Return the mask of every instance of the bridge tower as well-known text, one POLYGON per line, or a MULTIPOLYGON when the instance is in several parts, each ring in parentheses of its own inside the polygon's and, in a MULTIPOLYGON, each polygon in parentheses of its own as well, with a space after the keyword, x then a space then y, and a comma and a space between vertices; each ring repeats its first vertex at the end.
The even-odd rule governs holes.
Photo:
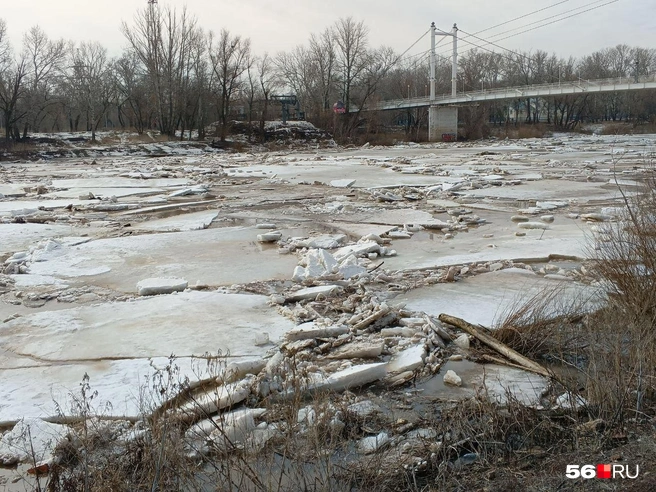
POLYGON ((434 104, 436 96, 435 92, 436 66, 435 39, 437 35, 444 36, 451 36, 453 43, 452 68, 452 97, 457 96, 457 35, 458 29, 455 23, 450 33, 438 30, 433 22, 430 29, 431 33, 430 74, 430 100, 428 130, 429 141, 439 141, 445 139, 451 140, 457 138, 458 112, 458 106, 438 106, 434 104))

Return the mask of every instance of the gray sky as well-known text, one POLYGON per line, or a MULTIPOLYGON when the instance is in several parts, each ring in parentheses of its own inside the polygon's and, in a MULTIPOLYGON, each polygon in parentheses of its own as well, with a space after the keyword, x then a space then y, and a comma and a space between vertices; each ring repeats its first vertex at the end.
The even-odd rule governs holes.
MULTIPOLYGON (((352 16, 359 20, 364 20, 370 31, 371 46, 389 45, 399 53, 404 51, 435 21, 438 28, 449 29, 455 21, 461 29, 473 33, 531 12, 558 3, 563 0, 470 0, 451 2, 432 0, 257 0, 159 0, 172 6, 181 7, 186 3, 190 12, 196 15, 204 28, 217 32, 224 28, 251 39, 255 53, 286 51, 298 44, 304 44, 312 32, 320 32, 340 17, 352 16)), ((501 46, 511 49, 542 49, 560 56, 583 55, 598 49, 623 43, 645 47, 656 47, 656 30, 654 23, 656 4, 655 0, 620 0, 613 4, 498 42, 501 46)), ((64 38, 76 41, 97 40, 104 44, 112 55, 118 54, 125 43, 119 27, 122 19, 130 23, 137 9, 145 7, 147 0, 30 0, 26 2, 3 0, 0 17, 6 20, 11 41, 17 47, 26 29, 38 24, 53 38, 64 38)), ((502 31, 519 28, 528 29, 540 24, 528 25, 543 19, 590 4, 595 0, 565 0, 562 4, 478 35, 487 39, 502 31)), ((407 54, 419 53, 429 48, 430 40, 427 36, 407 54)), ((446 40, 438 49, 438 53, 449 47, 446 40)), ((470 46, 463 40, 461 47, 463 51, 470 46)), ((500 39, 518 31, 512 31, 495 39, 500 39)), ((611 0, 601 0, 597 5, 611 0)))

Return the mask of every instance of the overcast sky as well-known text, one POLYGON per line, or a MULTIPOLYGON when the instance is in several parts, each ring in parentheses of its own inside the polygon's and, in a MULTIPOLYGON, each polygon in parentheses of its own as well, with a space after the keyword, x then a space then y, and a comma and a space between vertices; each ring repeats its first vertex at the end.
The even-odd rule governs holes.
MULTIPOLYGON (((551 17, 553 21, 561 14, 591 4, 594 0, 472 0, 448 2, 435 0, 211 0, 160 0, 160 4, 182 7, 185 3, 204 28, 217 32, 224 28, 251 39, 254 51, 259 54, 267 51, 272 54, 304 44, 311 33, 321 31, 341 17, 351 16, 366 23, 370 31, 369 41, 372 46, 389 45, 399 53, 404 51, 435 21, 438 28, 449 29, 455 21, 462 30, 473 33, 537 10, 562 2, 558 5, 495 29, 480 33, 480 37, 494 39, 494 34, 512 29, 526 30, 542 23, 530 24, 551 17)), ((580 55, 621 43, 656 48, 656 0, 620 0, 610 5, 498 42, 503 48, 528 50, 543 49, 561 56, 580 55)), ((53 38, 64 38, 76 41, 97 40, 104 44, 112 55, 117 55, 125 44, 120 28, 121 21, 131 22, 135 12, 146 6, 147 0, 31 0, 27 1, 1 0, 0 17, 6 20, 11 42, 17 47, 26 29, 38 24, 53 38)), ((430 41, 427 35, 409 54, 428 50, 430 41)), ((460 44, 463 50, 469 47, 464 41, 460 44)), ((510 32, 495 38, 500 39, 514 33, 510 32)), ((611 1, 603 0, 591 6, 611 1)))

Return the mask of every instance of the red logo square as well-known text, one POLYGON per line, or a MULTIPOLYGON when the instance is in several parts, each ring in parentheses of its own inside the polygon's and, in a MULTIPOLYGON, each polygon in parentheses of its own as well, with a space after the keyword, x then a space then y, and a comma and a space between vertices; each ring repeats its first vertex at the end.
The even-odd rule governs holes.
POLYGON ((610 479, 611 477, 611 465, 609 464, 600 464, 596 465, 596 477, 600 479, 610 479))

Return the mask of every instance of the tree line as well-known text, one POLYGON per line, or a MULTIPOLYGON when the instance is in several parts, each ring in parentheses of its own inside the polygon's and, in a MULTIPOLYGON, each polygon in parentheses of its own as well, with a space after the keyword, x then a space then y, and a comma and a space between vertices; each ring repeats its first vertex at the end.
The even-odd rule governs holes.
MULTIPOLYGON (((274 94, 294 93, 306 119, 333 132, 337 139, 347 139, 364 126, 372 131, 385 120, 380 115, 359 113, 359 109, 374 101, 428 95, 428 55, 403 57, 387 46, 371 47, 368 27, 361 21, 344 17, 288 52, 255 56, 249 39, 223 28, 218 34, 200 28, 197 18, 186 9, 152 3, 136 12, 131 22, 123 22, 120 29, 128 44, 119 56, 111 58, 103 44, 50 39, 45 31, 36 25, 24 34, 20 48, 9 45, 6 23, 0 18, 0 122, 6 142, 25 140, 33 132, 70 131, 91 131, 92 141, 101 127, 132 129, 140 133, 154 129, 173 138, 211 137, 225 141, 229 134, 231 121, 238 118, 248 121, 248 128, 263 137, 265 120, 280 110, 272 102, 274 94), (336 115, 332 105, 341 100, 345 114, 336 115)), ((501 87, 601 78, 638 77, 655 73, 656 50, 619 45, 579 58, 559 58, 544 51, 495 53, 482 49, 467 50, 459 59, 458 90, 484 90, 501 87)), ((545 121, 563 127, 572 127, 582 120, 652 119, 656 113, 656 99, 652 92, 562 96, 489 104, 483 108, 489 121, 508 121, 511 108, 527 122, 545 121)), ((436 85, 438 94, 451 92, 451 61, 438 55, 436 85)), ((407 123, 417 128, 425 123, 425 112, 408 113, 407 123)))

